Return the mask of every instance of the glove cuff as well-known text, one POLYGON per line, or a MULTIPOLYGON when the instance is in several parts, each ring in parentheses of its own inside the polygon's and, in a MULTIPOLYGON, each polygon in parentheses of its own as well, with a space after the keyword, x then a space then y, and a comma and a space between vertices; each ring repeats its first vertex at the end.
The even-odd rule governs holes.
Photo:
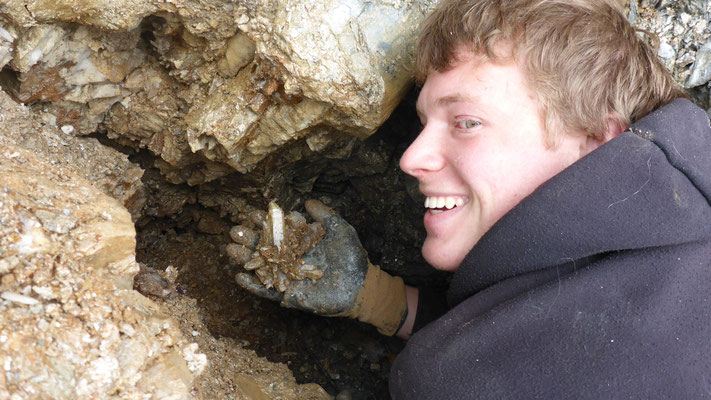
POLYGON ((389 336, 394 335, 400 327, 407 314, 407 302, 404 281, 399 277, 392 276, 368 262, 368 268, 363 285, 359 291, 354 306, 341 315, 347 316, 375 326, 380 333, 389 336))

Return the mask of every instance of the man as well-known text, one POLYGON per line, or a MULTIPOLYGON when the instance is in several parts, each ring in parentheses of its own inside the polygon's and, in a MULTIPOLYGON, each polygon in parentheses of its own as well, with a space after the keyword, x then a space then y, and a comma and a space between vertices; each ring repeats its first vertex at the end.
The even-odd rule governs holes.
MULTIPOLYGON (((324 284, 296 284, 284 293, 271 296, 286 305, 328 315, 350 316, 373 324, 384 333, 407 337, 414 333, 392 367, 390 388, 393 399, 527 398, 711 398, 711 130, 706 114, 687 100, 647 44, 640 39, 615 4, 601 0, 443 0, 424 25, 418 42, 417 76, 424 83, 416 106, 424 129, 402 157, 401 168, 418 179, 426 199, 424 258, 436 268, 454 271, 445 314, 433 320, 428 296, 371 266, 357 250, 339 258, 326 249, 339 241, 322 243, 303 259, 325 268, 324 284), (329 277, 357 276, 339 307, 330 307, 329 277), (345 274, 343 265, 359 265, 345 274)), ((331 232, 343 231, 345 223, 320 204, 309 203, 306 209, 331 232)), ((237 281, 252 292, 267 295, 258 283, 241 274, 237 281)))

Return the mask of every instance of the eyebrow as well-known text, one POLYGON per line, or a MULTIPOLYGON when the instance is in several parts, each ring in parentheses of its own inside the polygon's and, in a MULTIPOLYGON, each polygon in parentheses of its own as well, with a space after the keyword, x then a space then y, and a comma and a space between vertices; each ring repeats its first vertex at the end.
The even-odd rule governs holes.
MULTIPOLYGON (((436 106, 446 106, 455 103, 464 102, 469 103, 480 104, 481 102, 477 96, 471 96, 460 93, 453 93, 455 94, 445 96, 438 98, 435 102, 436 106)), ((418 115, 422 113, 422 111, 417 103, 416 105, 416 111, 418 115)))

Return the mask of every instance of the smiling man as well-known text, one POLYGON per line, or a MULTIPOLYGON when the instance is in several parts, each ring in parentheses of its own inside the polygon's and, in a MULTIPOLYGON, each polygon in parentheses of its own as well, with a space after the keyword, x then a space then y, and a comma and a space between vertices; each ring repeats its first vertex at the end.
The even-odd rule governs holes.
MULTIPOLYGON (((464 257, 493 224, 541 184, 599 146, 603 141, 581 132, 567 132, 558 136, 554 147, 547 144, 544 123, 538 101, 519 66, 510 58, 511 47, 502 41, 493 50, 499 53, 500 62, 492 63, 486 56, 468 51, 465 45, 459 46, 453 55, 455 62, 444 71, 429 71, 417 104, 417 110, 424 128, 418 137, 401 159, 402 170, 419 179, 421 192, 427 197, 425 207, 429 209, 424 218, 427 235, 422 254, 436 268, 452 271, 456 270, 464 257)), ((614 131, 605 134, 606 139, 616 136, 621 130, 619 123, 614 131)))
MULTIPOLYGON (((710 394, 711 339, 711 131, 707 114, 688 101, 646 43, 627 22, 617 2, 600 0, 444 0, 427 20, 418 41, 417 76, 424 83, 416 106, 424 129, 401 159, 401 169, 418 179, 426 199, 424 256, 434 267, 455 272, 447 294, 448 310, 435 321, 416 320, 416 331, 392 368, 390 387, 394 399, 490 398, 494 399, 551 398, 702 398, 710 394)), ((418 307, 429 307, 421 292, 418 307)), ((400 333, 406 335, 411 326, 406 323, 400 333)))
POLYGON ((703 398, 711 393, 711 139, 707 114, 689 101, 657 59, 654 51, 629 24, 615 0, 443 0, 425 22, 417 44, 417 78, 423 84, 416 107, 424 128, 402 157, 401 169, 419 180, 421 192, 426 196, 424 218, 427 236, 421 253, 433 267, 454 272, 444 305, 434 301, 430 292, 409 287, 369 263, 351 227, 320 203, 306 203, 307 211, 327 229, 326 237, 303 260, 324 270, 324 277, 315 283, 292 282, 284 294, 267 290, 247 274, 239 274, 238 283, 252 292, 280 301, 282 305, 330 316, 348 316, 375 325, 383 334, 411 337, 391 369, 390 389, 393 399, 652 398, 703 398))

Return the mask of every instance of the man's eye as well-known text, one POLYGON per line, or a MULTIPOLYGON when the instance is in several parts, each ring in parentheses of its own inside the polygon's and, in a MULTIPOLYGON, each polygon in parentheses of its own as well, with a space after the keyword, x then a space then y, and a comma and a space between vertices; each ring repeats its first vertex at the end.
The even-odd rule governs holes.
POLYGON ((481 124, 477 121, 471 120, 461 120, 456 122, 455 126, 460 129, 471 129, 476 127, 480 125, 481 124))

